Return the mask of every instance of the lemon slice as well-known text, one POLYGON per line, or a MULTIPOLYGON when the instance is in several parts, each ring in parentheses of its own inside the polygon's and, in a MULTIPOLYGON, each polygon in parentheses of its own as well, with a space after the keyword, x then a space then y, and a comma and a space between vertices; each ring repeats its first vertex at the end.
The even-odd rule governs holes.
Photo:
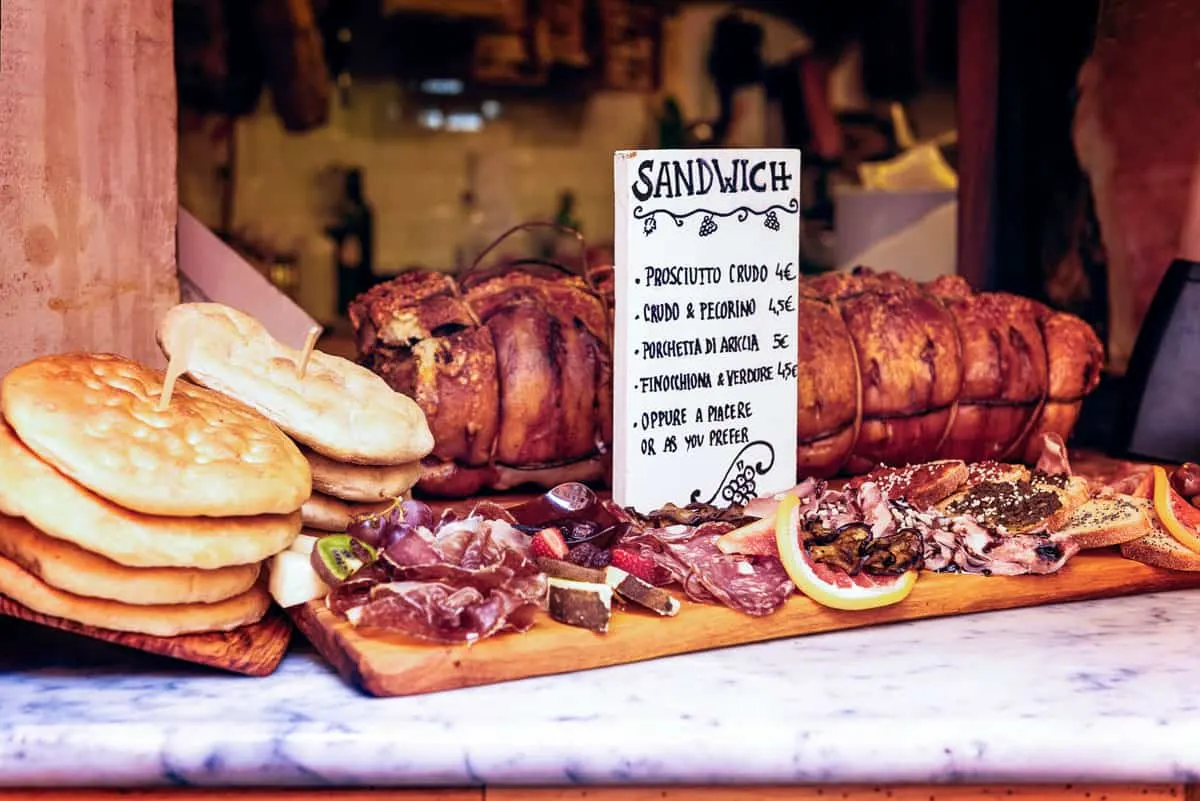
POLYGON ((1182 545, 1194 552, 1200 553, 1200 511, 1176 493, 1170 484, 1168 473, 1164 467, 1155 465, 1152 469, 1154 477, 1153 488, 1155 510, 1163 526, 1170 535, 1182 545))
POLYGON ((780 559, 788 575, 802 593, 817 603, 834 609, 854 611, 875 608, 899 603, 907 597, 914 587, 918 577, 916 569, 894 576, 870 576, 864 573, 852 577, 842 572, 812 561, 799 537, 798 498, 789 494, 781 502, 776 515, 776 541, 780 559))

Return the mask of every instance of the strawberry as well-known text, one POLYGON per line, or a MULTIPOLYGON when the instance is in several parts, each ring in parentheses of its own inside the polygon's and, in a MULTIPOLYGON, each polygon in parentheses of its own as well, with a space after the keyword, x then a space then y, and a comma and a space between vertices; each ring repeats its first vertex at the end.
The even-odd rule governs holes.
POLYGON ((635 577, 652 584, 660 584, 662 577, 660 571, 652 558, 637 552, 623 548, 614 548, 611 553, 612 560, 611 564, 635 577))
POLYGON ((531 551, 535 557, 542 557, 560 560, 564 559, 568 553, 568 548, 561 532, 558 528, 550 527, 538 531, 533 537, 531 543, 531 551))

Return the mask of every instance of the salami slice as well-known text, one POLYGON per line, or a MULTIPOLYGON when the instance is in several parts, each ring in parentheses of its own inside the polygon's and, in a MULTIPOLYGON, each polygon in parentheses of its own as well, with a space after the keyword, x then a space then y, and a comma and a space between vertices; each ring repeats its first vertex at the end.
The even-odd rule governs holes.
POLYGON ((679 525, 663 528, 649 528, 639 535, 626 541, 624 545, 639 547, 682 586, 690 600, 707 603, 720 603, 752 616, 766 616, 778 610, 793 592, 795 588, 779 560, 773 557, 721 553, 716 543, 720 536, 733 529, 732 524, 715 522, 694 527, 679 525))

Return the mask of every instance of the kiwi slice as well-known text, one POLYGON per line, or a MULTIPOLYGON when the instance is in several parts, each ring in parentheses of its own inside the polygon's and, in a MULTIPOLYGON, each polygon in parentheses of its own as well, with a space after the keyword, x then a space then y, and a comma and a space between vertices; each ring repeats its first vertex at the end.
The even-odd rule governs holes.
POLYGON ((376 560, 377 553, 375 549, 360 540, 345 534, 323 536, 317 542, 311 553, 310 561, 313 568, 320 578, 330 587, 336 586, 347 579, 363 566, 376 560))

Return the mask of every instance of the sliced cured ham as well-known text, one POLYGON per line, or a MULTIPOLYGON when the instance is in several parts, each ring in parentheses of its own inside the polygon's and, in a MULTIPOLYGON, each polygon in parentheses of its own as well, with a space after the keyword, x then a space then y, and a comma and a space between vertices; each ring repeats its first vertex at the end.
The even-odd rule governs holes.
POLYGON ((420 640, 447 643, 473 642, 503 631, 525 631, 533 625, 537 611, 545 606, 548 582, 530 553, 527 538, 503 520, 492 520, 477 516, 444 522, 435 533, 422 527, 398 526, 389 534, 380 559, 356 572, 329 592, 327 605, 356 625, 381 628, 420 640))
POLYGON ((1066 446, 1061 436, 1057 434, 1048 434, 1044 436, 1042 452, 1036 463, 1035 470, 1048 475, 1059 475, 1070 476, 1072 472, 1066 446))
MULTIPOLYGON (((921 509, 930 507, 956 492, 967 481, 968 471, 966 464, 959 460, 941 460, 932 462, 898 467, 881 467, 864 476, 855 477, 846 483, 845 489, 856 492, 869 482, 875 488, 867 494, 875 499, 876 511, 873 524, 886 526, 884 517, 878 513, 878 499, 903 499, 911 506, 921 509)), ((793 494, 800 499, 800 512, 802 516, 811 514, 819 504, 837 503, 842 496, 827 494, 828 486, 824 481, 808 479, 786 492, 752 500, 744 507, 747 515, 760 518, 723 535, 717 543, 721 552, 765 556, 776 556, 774 516, 782 497, 793 494)), ((844 515, 841 524, 855 521, 853 515, 844 515)))
MULTIPOLYGON (((956 459, 895 468, 879 468, 866 475, 849 480, 841 489, 834 489, 824 482, 808 482, 789 492, 748 506, 763 514, 777 506, 780 498, 793 493, 798 496, 797 517, 803 527, 832 536, 854 525, 864 538, 859 551, 864 554, 879 545, 886 556, 886 543, 903 531, 916 532, 921 541, 920 560, 925 570, 993 575, 1052 574, 1080 549, 1069 537, 1057 537, 1049 525, 1016 534, 988 524, 970 514, 941 511, 936 506, 963 489, 989 482, 1029 481, 1031 474, 1027 467, 985 461, 968 465, 956 459)), ((730 531, 717 539, 716 546, 721 553, 765 558, 778 555, 773 518, 766 517, 730 531)), ((1042 473, 1072 481, 1067 449, 1058 435, 1046 435, 1037 469, 1042 473)), ((809 544, 814 553, 825 546, 809 544)))
POLYGON ((1200 128, 1200 104, 1195 93, 1200 77, 1200 6, 1178 0, 1138 0, 1134 2, 1101 2, 1094 50, 1078 74, 1079 99, 1073 123, 1073 139, 1078 159, 1091 187, 1107 262, 1110 331, 1108 349, 1112 369, 1123 374, 1149 304, 1169 264, 1179 254, 1192 173, 1197 164, 1197 132, 1200 128))
POLYGON ((679 525, 663 528, 648 528, 638 535, 625 538, 622 546, 637 548, 670 574, 682 587, 691 600, 704 603, 720 603, 752 616, 767 616, 781 607, 794 590, 793 584, 777 558, 727 554, 717 549, 716 540, 733 528, 730 523, 713 522, 694 527, 679 525))

